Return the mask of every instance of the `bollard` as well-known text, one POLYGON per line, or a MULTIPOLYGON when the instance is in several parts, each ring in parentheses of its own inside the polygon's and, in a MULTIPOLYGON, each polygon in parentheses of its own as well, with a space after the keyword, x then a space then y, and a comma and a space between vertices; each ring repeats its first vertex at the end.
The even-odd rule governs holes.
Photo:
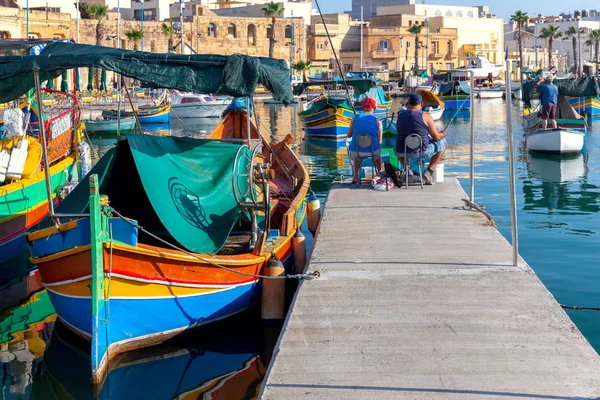
POLYGON ((298 230, 292 239, 292 247, 294 259, 294 274, 301 274, 304 272, 306 261, 306 239, 304 235, 298 230))
MULTIPOLYGON (((285 279, 262 279, 262 319, 266 321, 274 321, 283 320, 285 316, 284 308, 285 306, 285 279)), ((282 262, 272 257, 263 268, 263 275, 272 277, 285 275, 285 269, 282 262)))

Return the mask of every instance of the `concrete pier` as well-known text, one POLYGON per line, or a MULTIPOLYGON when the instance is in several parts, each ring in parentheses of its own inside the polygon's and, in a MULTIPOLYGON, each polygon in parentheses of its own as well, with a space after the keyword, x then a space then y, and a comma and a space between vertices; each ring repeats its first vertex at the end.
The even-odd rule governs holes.
POLYGON ((481 213, 464 210, 461 198, 467 197, 457 181, 453 179, 434 186, 380 192, 337 185, 330 192, 308 269, 321 271, 322 279, 303 282, 300 286, 282 332, 261 392, 262 399, 517 399, 575 399, 600 397, 600 358, 531 269, 522 260, 519 267, 512 267, 511 246, 481 213))

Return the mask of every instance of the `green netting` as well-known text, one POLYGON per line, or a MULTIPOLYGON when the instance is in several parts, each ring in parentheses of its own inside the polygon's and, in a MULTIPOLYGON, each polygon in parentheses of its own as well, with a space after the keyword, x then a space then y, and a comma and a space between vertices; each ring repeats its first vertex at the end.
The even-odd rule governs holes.
POLYGON ((202 253, 216 253, 222 248, 242 213, 233 193, 234 166, 236 155, 240 152, 236 175, 239 179, 242 194, 247 191, 246 179, 239 176, 245 173, 250 161, 249 149, 236 144, 224 143, 203 139, 175 137, 159 137, 147 135, 132 135, 105 154, 88 175, 58 207, 57 213, 80 213, 88 211, 89 193, 89 175, 98 173, 100 180, 100 193, 108 195, 111 206, 125 216, 137 220, 141 226, 166 239, 176 242, 190 251, 202 253))
MULTIPOLYGON (((581 78, 567 79, 554 79, 553 83, 558 87, 559 95, 575 97, 592 96, 596 97, 600 95, 600 89, 597 81, 595 77, 579 77, 581 78)), ((540 98, 540 94, 534 85, 539 81, 533 80, 523 81, 522 88, 522 100, 527 107, 531 107, 531 100, 540 98)))
POLYGON ((236 97, 252 97, 257 85, 261 84, 271 91, 276 99, 288 104, 293 99, 290 82, 290 71, 285 61, 273 59, 252 57, 238 54, 230 56, 214 55, 197 55, 160 54, 117 49, 99 46, 57 42, 49 43, 39 56, 0 57, 0 97, 2 101, 9 101, 18 97, 34 86, 33 79, 33 70, 39 70, 41 81, 56 77, 65 69, 80 67, 91 67, 100 68, 142 81, 151 83, 162 88, 169 88, 199 93, 221 94, 236 97))
POLYGON ((315 101, 311 107, 305 111, 301 112, 299 116, 304 116, 312 114, 318 112, 332 106, 336 110, 340 107, 347 109, 351 111, 353 110, 352 104, 346 99, 342 99, 336 98, 329 97, 315 101))

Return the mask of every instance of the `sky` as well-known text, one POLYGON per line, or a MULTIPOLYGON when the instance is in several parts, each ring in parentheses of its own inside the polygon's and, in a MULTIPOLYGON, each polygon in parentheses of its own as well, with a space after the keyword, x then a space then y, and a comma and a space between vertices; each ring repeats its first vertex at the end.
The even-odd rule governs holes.
MULTIPOLYGON (((494 2, 488 1, 474 2, 466 0, 427 0, 427 4, 461 5, 465 6, 474 5, 489 5, 491 13, 495 14, 501 18, 508 19, 515 10, 521 10, 528 13, 531 16, 537 16, 537 14, 552 15, 557 15, 563 12, 573 11, 574 5, 579 9, 600 9, 600 3, 596 0, 577 0, 574 2, 568 2, 557 0, 534 0, 527 2, 520 0, 506 0, 494 2)), ((351 10, 351 0, 319 0, 319 4, 323 13, 333 13, 347 11, 351 10)), ((313 0, 313 7, 316 7, 313 0)), ((420 0, 415 1, 420 4, 420 0)))

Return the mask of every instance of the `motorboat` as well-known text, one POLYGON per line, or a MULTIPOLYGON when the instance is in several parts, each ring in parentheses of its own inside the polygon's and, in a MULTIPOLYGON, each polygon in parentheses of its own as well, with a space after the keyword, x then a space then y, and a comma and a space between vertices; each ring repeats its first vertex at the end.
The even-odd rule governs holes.
POLYGON ((171 89, 169 93, 171 101, 171 110, 174 116, 178 118, 220 118, 222 114, 230 103, 232 99, 216 99, 212 96, 207 94, 201 94, 187 93, 171 89))
POLYGON ((484 88, 476 89, 475 91, 475 95, 481 99, 496 99, 501 98, 505 95, 505 91, 503 87, 495 86, 497 87, 484 88))
POLYGON ((466 67, 459 68, 453 75, 455 79, 466 79, 470 78, 470 71, 473 71, 475 79, 488 79, 490 72, 494 78, 498 77, 499 73, 505 70, 505 66, 492 64, 484 55, 473 55, 468 58, 468 63, 466 67), (460 71, 461 69, 465 69, 465 71, 460 71))

